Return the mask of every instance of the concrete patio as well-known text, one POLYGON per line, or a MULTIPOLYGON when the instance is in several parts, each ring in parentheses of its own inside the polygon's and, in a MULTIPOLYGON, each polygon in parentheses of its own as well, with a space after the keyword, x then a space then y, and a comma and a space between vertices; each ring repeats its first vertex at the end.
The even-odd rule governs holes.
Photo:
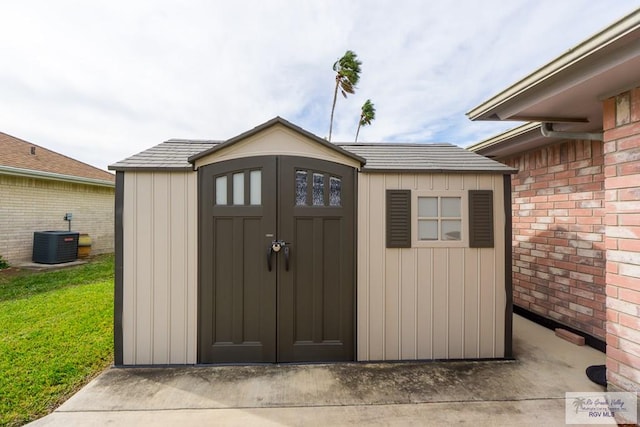
POLYGON ((230 426, 265 425, 440 425, 448 424, 541 426, 565 425, 565 392, 591 392, 605 389, 588 380, 584 372, 587 365, 604 364, 605 354, 588 347, 579 347, 555 336, 553 332, 518 316, 514 316, 514 353, 516 361, 365 363, 306 365, 275 365, 108 369, 51 414, 31 424, 35 426, 104 425, 226 425, 230 426))

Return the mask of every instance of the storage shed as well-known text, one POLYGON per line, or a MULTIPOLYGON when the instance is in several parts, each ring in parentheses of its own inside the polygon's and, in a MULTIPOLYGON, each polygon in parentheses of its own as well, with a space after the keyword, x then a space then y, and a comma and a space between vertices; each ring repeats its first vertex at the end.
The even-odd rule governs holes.
POLYGON ((511 358, 511 270, 510 175, 516 170, 451 144, 332 144, 278 117, 227 141, 170 140, 109 167, 116 172, 116 254, 115 365, 181 364, 511 358))

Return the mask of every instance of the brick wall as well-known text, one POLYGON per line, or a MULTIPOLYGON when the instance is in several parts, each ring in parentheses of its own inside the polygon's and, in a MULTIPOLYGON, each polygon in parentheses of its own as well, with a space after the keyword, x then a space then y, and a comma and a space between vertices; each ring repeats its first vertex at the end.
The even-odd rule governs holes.
POLYGON ((513 180, 513 286, 514 304, 530 311, 601 339, 605 341, 605 301, 604 204, 603 143, 595 141, 567 141, 520 154, 500 161, 520 170, 513 180))
POLYGON ((605 169, 606 247, 607 266, 606 272, 607 288, 607 373, 610 390, 640 391, 640 87, 604 101, 603 110, 605 169))
POLYGON ((69 212, 73 213, 72 230, 89 234, 92 239, 92 254, 114 252, 114 188, 93 186, 46 180, 0 175, 0 253, 11 265, 31 261, 32 255, 33 232, 48 230, 68 230, 68 223, 62 219, 65 213, 69 212))

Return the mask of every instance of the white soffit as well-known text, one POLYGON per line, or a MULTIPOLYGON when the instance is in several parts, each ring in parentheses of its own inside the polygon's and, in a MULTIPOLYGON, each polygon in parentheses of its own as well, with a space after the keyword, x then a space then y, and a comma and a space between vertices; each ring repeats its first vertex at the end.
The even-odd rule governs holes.
POLYGON ((467 113, 470 120, 498 120, 543 121, 559 123, 555 130, 590 131, 600 129, 602 122, 602 99, 615 95, 640 84, 640 9, 637 9, 601 32, 595 35, 467 113))

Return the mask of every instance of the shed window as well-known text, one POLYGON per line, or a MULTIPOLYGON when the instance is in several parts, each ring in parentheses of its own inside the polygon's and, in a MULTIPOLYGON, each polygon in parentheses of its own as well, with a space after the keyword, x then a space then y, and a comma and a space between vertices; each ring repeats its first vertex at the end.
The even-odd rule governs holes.
POLYGON ((461 211, 462 200, 461 196, 452 197, 446 196, 428 196, 426 197, 417 197, 418 205, 417 219, 418 227, 418 240, 423 241, 460 241, 462 238, 462 209, 461 211))
POLYGON ((412 247, 463 247, 467 245, 468 239, 466 235, 468 216, 466 191, 439 191, 413 190, 411 200, 411 221, 414 226, 412 233, 412 247))
POLYGON ((214 199, 217 206, 233 205, 234 206, 260 206, 262 202, 262 171, 258 169, 254 170, 248 170, 235 172, 215 177, 215 195, 214 199))
POLYGON ((295 173, 295 202, 296 206, 333 207, 342 207, 342 202, 341 194, 342 186, 342 182, 341 178, 321 172, 305 170, 297 170, 295 173))

